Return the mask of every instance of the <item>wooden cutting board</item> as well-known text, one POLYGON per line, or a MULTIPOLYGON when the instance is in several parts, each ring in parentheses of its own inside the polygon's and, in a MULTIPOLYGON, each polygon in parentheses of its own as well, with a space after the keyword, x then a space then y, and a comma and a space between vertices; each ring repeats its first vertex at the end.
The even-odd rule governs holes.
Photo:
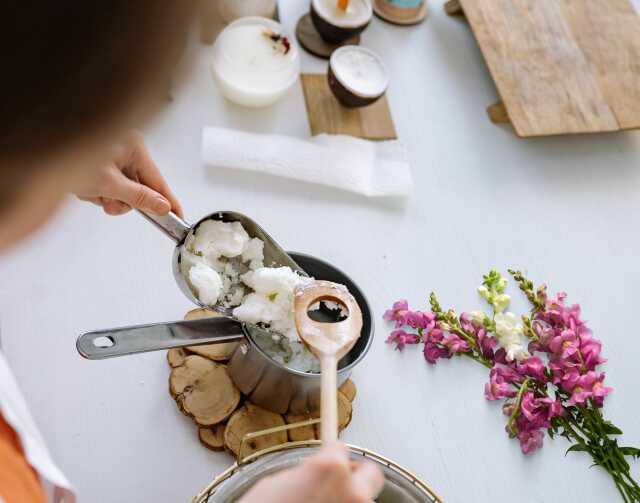
POLYGON ((473 31, 502 100, 487 110, 493 122, 511 122, 519 136, 526 137, 575 133, 590 133, 640 128, 640 18, 629 0, 450 0, 445 7, 449 15, 464 14, 473 31))

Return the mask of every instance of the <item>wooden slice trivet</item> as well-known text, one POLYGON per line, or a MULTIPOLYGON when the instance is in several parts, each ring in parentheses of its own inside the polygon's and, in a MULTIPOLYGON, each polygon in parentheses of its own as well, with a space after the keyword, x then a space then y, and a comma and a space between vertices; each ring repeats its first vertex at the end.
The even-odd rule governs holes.
POLYGON ((428 9, 427 1, 425 0, 421 6, 413 8, 405 8, 396 6, 385 0, 375 0, 373 4, 373 10, 376 15, 383 20, 398 25, 414 25, 423 21, 427 15, 428 9))
MULTIPOLYGON (((239 452, 241 441, 246 434, 271 428, 285 425, 284 418, 279 414, 268 411, 255 405, 250 402, 246 402, 244 406, 239 409, 232 415, 227 424, 224 434, 224 440, 225 446, 237 456, 239 452)), ((245 442, 246 448, 242 454, 245 456, 263 449, 287 442, 287 431, 281 431, 276 433, 260 436, 245 442)))
MULTIPOLYGON (((341 386, 337 394, 338 404, 338 431, 340 432, 346 428, 350 423, 352 416, 352 402, 342 390, 341 386)), ((320 424, 316 424, 289 429, 289 441, 319 440, 321 436, 320 424)), ((318 412, 303 414, 286 414, 285 417, 287 424, 291 424, 319 418, 319 410, 318 412)), ((355 397, 355 386, 351 380, 344 383, 354 392, 353 396, 355 397)))
POLYGON ((229 417, 237 407, 240 400, 240 393, 231 380, 225 366, 203 357, 196 355, 190 355, 185 357, 182 365, 173 368, 169 380, 170 392, 183 413, 193 418, 198 425, 205 426, 215 425, 229 417))
MULTIPOLYGON (((252 403, 249 397, 241 393, 231 380, 221 359, 230 357, 232 352, 213 351, 212 345, 169 349, 167 353, 167 360, 171 368, 169 380, 169 390, 179 409, 196 423, 200 444, 213 451, 227 450, 237 456, 242 437, 249 433, 269 428, 319 418, 318 413, 297 414, 293 412, 295 404, 283 415, 268 411, 252 403)), ((319 440, 319 425, 310 425, 255 438, 245 444, 243 457, 270 446, 292 441, 319 440)), ((355 385, 351 379, 347 379, 338 389, 338 430, 342 431, 349 425, 352 415, 352 404, 357 392, 355 385)), ((207 309, 195 309, 186 314, 185 319, 196 319, 219 315, 207 309)), ((223 344, 219 346, 237 345, 237 343, 223 344)))
MULTIPOLYGON (((238 346, 238 342, 230 342, 226 343, 190 346, 185 348, 188 352, 200 355, 215 361, 226 361, 230 359, 233 353, 238 346)), ((202 319, 220 316, 220 314, 212 310, 204 308, 199 308, 191 311, 186 314, 184 319, 187 320, 202 319)))
POLYGON ((339 391, 343 393, 346 398, 351 402, 354 402, 357 392, 355 385, 351 379, 347 379, 339 388, 339 391))
POLYGON ((226 424, 220 423, 211 427, 200 427, 198 430, 199 439, 202 444, 209 449, 216 451, 223 451, 225 447, 224 440, 224 435, 226 424))
POLYGON ((369 106, 357 108, 348 108, 343 106, 332 93, 328 84, 326 74, 302 74, 301 78, 309 122, 312 135, 325 133, 332 134, 344 134, 371 140, 385 140, 398 139, 386 95, 369 106))
POLYGON ((183 348, 174 348, 167 351, 167 358, 169 365, 173 368, 183 365, 185 358, 190 354, 183 348))
MULTIPOLYGON (((337 394, 338 405, 337 409, 338 413, 338 431, 340 432, 346 428, 350 424, 352 417, 352 404, 348 399, 342 392, 338 391, 337 394)), ((321 437, 321 426, 319 423, 314 425, 317 438, 320 439, 321 437)))
POLYGON ((300 45, 309 52, 314 55, 324 59, 329 59, 333 51, 338 48, 345 45, 359 45, 361 36, 357 35, 341 43, 335 44, 330 43, 324 40, 320 35, 313 24, 310 14, 307 13, 299 19, 296 28, 296 37, 300 45))
MULTIPOLYGON (((318 436, 316 434, 315 425, 309 425, 293 428, 288 431, 288 435, 289 441, 295 442, 296 441, 318 440, 318 436)), ((287 424, 293 424, 303 422, 312 419, 316 419, 319 415, 305 414, 287 414, 284 416, 287 424)))

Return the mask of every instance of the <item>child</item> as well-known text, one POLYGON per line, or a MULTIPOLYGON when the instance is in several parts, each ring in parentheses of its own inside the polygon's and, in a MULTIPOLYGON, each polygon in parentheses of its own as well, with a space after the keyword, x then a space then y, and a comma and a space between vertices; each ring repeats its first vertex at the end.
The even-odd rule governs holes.
MULTIPOLYGON (((100 206, 110 215, 120 215, 132 207, 159 214, 183 211, 138 136, 126 132, 143 123, 153 112, 190 19, 190 3, 171 0, 114 0, 108 1, 64 0, 52 2, 24 0, 4 7, 0 22, 0 40, 8 50, 3 53, 3 73, 0 86, 0 252, 37 230, 53 214, 69 192, 100 206)), ((0 352, 0 503, 43 503, 49 500, 75 502, 70 484, 52 460, 23 400, 5 359, 0 352)), ((243 499, 244 503, 367 502, 375 497, 383 484, 382 473, 371 464, 349 462, 346 448, 337 442, 293 469, 260 481, 243 499)))

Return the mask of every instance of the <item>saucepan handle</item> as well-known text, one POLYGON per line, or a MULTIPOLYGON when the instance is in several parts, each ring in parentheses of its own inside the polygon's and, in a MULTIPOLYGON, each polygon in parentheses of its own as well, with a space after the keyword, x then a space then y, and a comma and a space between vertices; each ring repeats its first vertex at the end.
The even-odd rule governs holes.
POLYGON ((173 212, 170 212, 165 215, 158 215, 148 214, 139 210, 137 211, 146 219, 152 223, 170 238, 177 243, 181 243, 185 238, 190 230, 190 225, 173 212))
POLYGON ((85 332, 78 337, 76 344, 77 350, 85 359, 101 359, 186 346, 229 342, 241 340, 244 336, 242 324, 229 318, 218 317, 202 319, 140 325, 85 332))

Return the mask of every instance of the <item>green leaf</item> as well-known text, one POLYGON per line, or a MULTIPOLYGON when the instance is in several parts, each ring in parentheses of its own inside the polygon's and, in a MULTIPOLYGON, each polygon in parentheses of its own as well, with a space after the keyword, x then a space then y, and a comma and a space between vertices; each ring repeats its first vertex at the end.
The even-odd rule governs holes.
POLYGON ((554 437, 554 430, 552 428, 548 428, 547 431, 547 432, 551 439, 555 438, 554 437))
POLYGON ((605 433, 609 435, 619 435, 623 434, 622 430, 621 430, 610 422, 611 421, 603 421, 602 424, 602 428, 605 433))
POLYGON ((621 447, 619 448, 622 453, 623 454, 627 456, 632 456, 637 459, 640 458, 640 450, 639 448, 631 447, 621 447))
POLYGON ((565 453, 565 457, 569 452, 587 452, 588 450, 586 447, 581 444, 574 444, 573 446, 569 447, 565 453))

